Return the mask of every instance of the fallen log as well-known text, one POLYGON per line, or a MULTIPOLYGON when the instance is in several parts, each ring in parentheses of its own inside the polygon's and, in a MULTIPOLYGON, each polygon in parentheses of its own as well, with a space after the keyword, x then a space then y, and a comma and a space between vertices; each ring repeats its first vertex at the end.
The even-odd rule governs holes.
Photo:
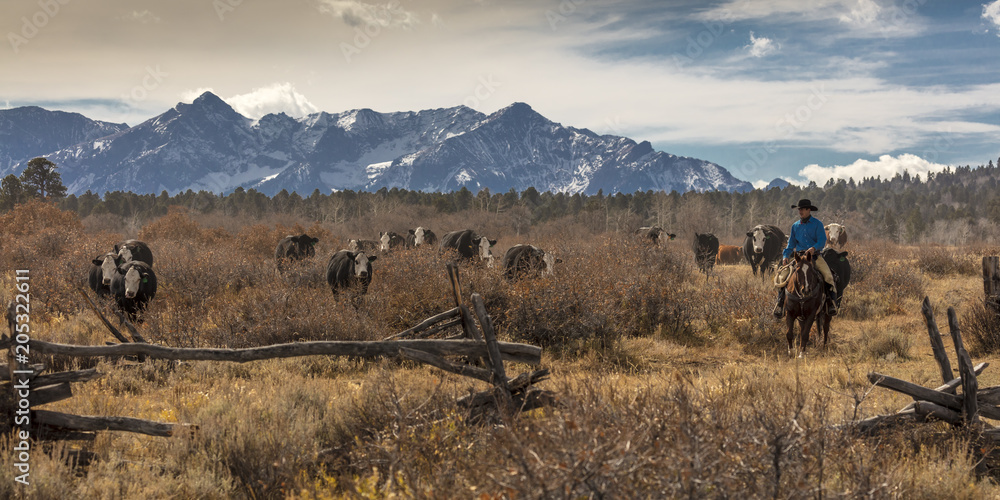
POLYGON ((399 351, 402 356, 412 360, 424 363, 455 374, 471 377, 485 382, 491 383, 492 373, 487 370, 469 365, 454 363, 443 358, 426 352, 407 348, 400 348, 399 351))
POLYGON ((98 372, 96 368, 87 369, 87 370, 69 371, 37 376, 31 382, 32 387, 39 387, 66 382, 83 382, 104 376, 98 372))
POLYGON ((390 340, 407 338, 413 336, 422 331, 442 321, 448 320, 460 315, 460 311, 458 307, 456 307, 449 310, 426 319, 420 323, 408 329, 385 338, 382 340, 390 340))
POLYGON ((129 417, 109 417, 72 415, 59 412, 40 410, 32 410, 32 421, 36 424, 74 431, 99 431, 106 430, 123 431, 163 437, 173 436, 180 431, 186 431, 196 430, 195 426, 184 424, 165 423, 129 417))
MULTIPOLYGON (((956 411, 963 411, 963 398, 956 395, 937 391, 892 377, 873 372, 868 375, 869 382, 906 394, 919 400, 929 401, 956 411)), ((993 419, 1000 420, 1000 409, 993 407, 982 407, 979 412, 984 416, 993 419)))
POLYGON ((72 389, 68 381, 63 383, 31 390, 28 396, 30 407, 35 407, 67 399, 73 396, 72 389))
POLYGON ((932 346, 933 355, 940 368, 942 376, 942 381, 946 383, 953 379, 954 375, 946 352, 942 341, 942 337, 934 319, 933 310, 928 297, 926 295, 921 304, 921 311, 924 317, 928 332, 931 348, 932 346))
POLYGON ((967 423, 973 423, 978 419, 979 411, 977 400, 978 384, 977 378, 974 372, 971 357, 965 349, 957 319, 956 313, 953 307, 949 307, 947 312, 950 331, 959 365, 959 372, 962 378, 963 396, 963 405, 964 417, 967 423))
POLYGON ((953 425, 963 425, 965 421, 962 414, 958 412, 937 404, 926 401, 916 401, 914 408, 916 414, 924 418, 932 417, 943 421, 953 425))
MULTIPOLYGON (((936 391, 952 394, 956 394, 956 388, 961 384, 962 378, 958 377, 949 381, 945 384, 934 389, 936 391)), ((974 366, 974 373, 977 375, 981 374, 989 364, 987 361, 974 366)), ((897 413, 901 413, 913 409, 916 400, 909 404, 897 413)), ((983 393, 983 389, 978 392, 981 396, 983 393)))
MULTIPOLYGON (((318 355, 349 356, 371 358, 397 356, 401 347, 424 351, 440 356, 451 355, 488 357, 486 344, 482 341, 466 340, 408 340, 373 342, 355 341, 327 341, 301 342, 242 349, 202 348, 175 348, 142 343, 132 343, 109 346, 81 346, 53 343, 32 339, 29 344, 33 352, 80 357, 100 357, 109 356, 144 355, 157 359, 192 360, 204 360, 244 362, 266 359, 318 355)), ((541 364, 541 348, 526 344, 512 343, 497 343, 503 360, 533 364, 541 364)))

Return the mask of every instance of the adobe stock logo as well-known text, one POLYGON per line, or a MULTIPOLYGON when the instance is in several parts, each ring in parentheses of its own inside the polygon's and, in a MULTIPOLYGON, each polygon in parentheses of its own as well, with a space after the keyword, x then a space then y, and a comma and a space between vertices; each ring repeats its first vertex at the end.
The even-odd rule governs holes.
POLYGON ((68 4, 72 0, 39 0, 37 3, 41 9, 34 13, 29 17, 24 15, 21 19, 22 23, 20 33, 9 32, 7 36, 12 48, 15 53, 19 53, 20 47, 27 44, 61 11, 61 6, 68 4))
POLYGON ((752 177, 760 167, 766 164, 771 154, 778 152, 777 141, 790 138, 814 117, 814 112, 818 111, 827 103, 828 99, 823 86, 818 87, 814 86, 810 87, 811 95, 807 97, 804 103, 782 117, 775 122, 775 129, 779 134, 778 139, 770 141, 759 147, 751 148, 746 151, 748 159, 739 166, 739 171, 744 178, 752 177))
POLYGON ((378 37, 396 20, 405 21, 408 17, 398 0, 392 0, 383 8, 369 10, 369 20, 361 26, 354 26, 354 32, 353 43, 341 42, 340 47, 346 61, 350 63, 355 56, 359 54, 371 44, 372 40, 378 37))
POLYGON ((168 74, 160 70, 159 65, 154 66, 147 66, 145 75, 141 78, 141 84, 135 86, 126 94, 121 94, 122 101, 134 103, 138 103, 145 100, 148 96, 149 92, 156 90, 160 85, 168 74))
POLYGON ((503 86, 502 82, 496 81, 493 75, 491 74, 484 76, 477 77, 479 82, 475 87, 473 93, 463 100, 463 104, 470 108, 476 109, 483 102, 490 98, 496 92, 497 88, 503 86))

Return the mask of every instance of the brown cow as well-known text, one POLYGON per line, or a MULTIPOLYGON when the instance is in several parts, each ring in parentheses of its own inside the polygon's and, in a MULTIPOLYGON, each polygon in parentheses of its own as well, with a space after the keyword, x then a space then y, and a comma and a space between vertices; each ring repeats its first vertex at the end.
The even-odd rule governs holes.
POLYGON ((832 223, 825 226, 827 241, 826 247, 828 248, 843 249, 844 245, 846 245, 848 238, 846 229, 842 224, 832 223))
POLYGON ((720 245, 717 256, 716 263, 719 264, 739 264, 743 258, 742 248, 738 246, 726 245, 720 245))

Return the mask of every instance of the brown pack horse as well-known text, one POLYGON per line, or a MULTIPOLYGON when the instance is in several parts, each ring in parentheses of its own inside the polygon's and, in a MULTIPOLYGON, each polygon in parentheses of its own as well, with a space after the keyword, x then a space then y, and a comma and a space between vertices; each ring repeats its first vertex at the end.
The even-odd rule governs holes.
MULTIPOLYGON (((824 314, 825 296, 822 277, 816 268, 811 257, 805 252, 794 252, 793 257, 793 266, 785 286, 786 294, 785 304, 788 348, 789 355, 793 354, 794 340, 794 327, 797 319, 800 328, 799 357, 804 356, 812 327, 819 314, 824 314)), ((828 328, 824 334, 824 344, 828 339, 828 328)), ((824 330, 820 322, 820 329, 824 330)))

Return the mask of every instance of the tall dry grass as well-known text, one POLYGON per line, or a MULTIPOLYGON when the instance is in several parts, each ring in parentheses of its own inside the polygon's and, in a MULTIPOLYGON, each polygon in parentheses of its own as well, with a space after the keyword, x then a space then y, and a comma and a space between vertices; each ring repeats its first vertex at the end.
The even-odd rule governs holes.
MULTIPOLYGON (((58 444, 33 453, 31 488, 0 480, 1 498, 283 498, 487 497, 494 498, 606 497, 771 498, 984 498, 996 495, 991 450, 975 437, 933 423, 867 438, 838 430, 839 424, 904 407, 907 397, 869 387, 863 373, 881 371, 933 385, 917 303, 927 291, 979 279, 967 271, 979 248, 914 250, 879 241, 853 241, 854 278, 833 327, 833 344, 798 362, 785 357, 784 325, 770 316, 775 294, 769 280, 751 275, 748 265, 718 266, 709 277, 695 272, 691 251, 681 244, 652 248, 637 244, 628 232, 605 232, 610 221, 595 217, 563 220, 533 227, 504 213, 406 214, 386 207, 358 219, 317 223, 292 216, 253 221, 176 210, 139 228, 103 215, 79 220, 46 204, 23 206, 0 219, 3 269, 31 268, 34 336, 39 339, 98 345, 110 339, 75 288, 84 287, 91 260, 119 240, 138 236, 152 247, 160 288, 138 328, 150 342, 187 347, 246 347, 301 340, 378 340, 452 306, 444 264, 452 257, 430 248, 379 254, 368 295, 332 294, 325 280, 325 261, 349 239, 424 225, 439 233, 469 227, 500 240, 497 255, 516 243, 533 243, 562 258, 554 276, 507 283, 498 269, 464 263, 459 266, 465 293, 481 293, 504 341, 528 342, 545 347, 543 362, 554 374, 542 387, 558 394, 558 406, 521 415, 494 427, 469 425, 453 401, 482 384, 408 362, 315 357, 234 364, 45 359, 55 370, 97 366, 105 377, 75 386, 76 396, 51 407, 80 414, 129 416, 199 425, 194 436, 164 439, 105 431, 92 442, 58 444), (303 231, 320 238, 316 256, 277 273, 272 250, 282 236, 303 231), (97 455, 89 464, 72 466, 71 457, 78 448, 97 455), (950 254, 962 264, 946 267, 950 254)), ((0 468, 13 471, 10 441, 1 441, 0 468)), ((0 280, 5 298, 13 288, 10 270, 0 280)), ((529 367, 509 365, 511 375, 529 367)))

